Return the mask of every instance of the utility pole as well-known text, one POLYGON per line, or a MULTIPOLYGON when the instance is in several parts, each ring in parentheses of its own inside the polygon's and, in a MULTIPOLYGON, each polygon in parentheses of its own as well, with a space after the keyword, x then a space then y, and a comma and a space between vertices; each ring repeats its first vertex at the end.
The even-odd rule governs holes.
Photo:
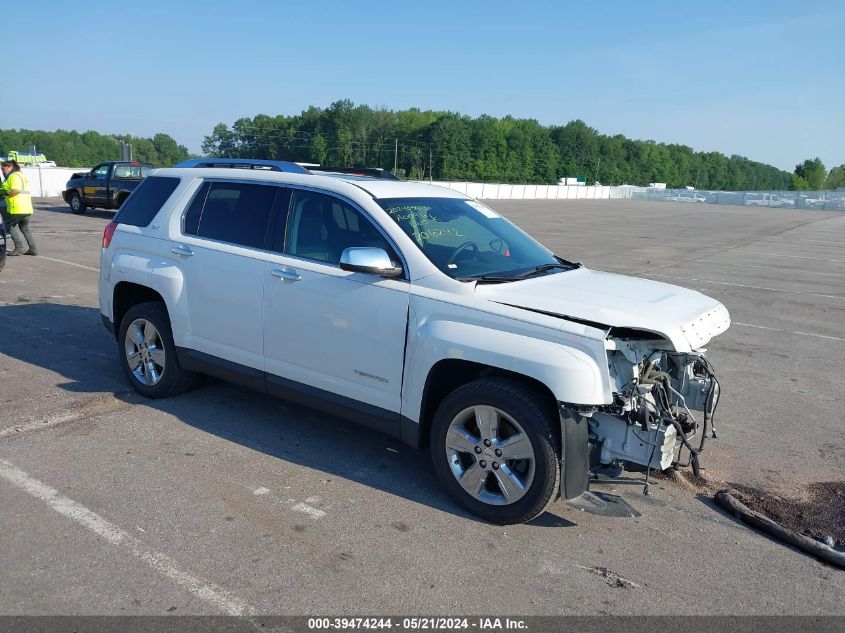
POLYGON ((432 150, 430 145, 429 148, 429 171, 430 185, 433 181, 432 166, 432 150))
POLYGON ((600 165, 601 158, 599 155, 598 160, 594 181, 594 187, 598 180, 599 169, 600 165))
POLYGON ((398 137, 394 139, 395 141, 394 162, 394 172, 395 174, 398 168, 398 137))

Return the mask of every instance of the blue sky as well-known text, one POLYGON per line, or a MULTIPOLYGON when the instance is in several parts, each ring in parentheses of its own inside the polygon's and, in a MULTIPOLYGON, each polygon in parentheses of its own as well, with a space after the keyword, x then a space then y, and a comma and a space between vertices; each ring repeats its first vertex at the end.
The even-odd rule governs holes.
POLYGON ((828 168, 845 162, 845 1, 758 2, 590 2, 498 1, 358 2, 217 1, 69 2, 41 1, 8 5, 2 21, 4 48, 15 52, 5 66, 0 128, 71 129, 149 136, 161 130, 196 152, 215 124, 258 114, 297 114, 310 105, 324 108, 341 97, 374 107, 450 110, 473 116, 484 114, 533 118, 546 126, 580 118, 602 133, 690 145, 693 149, 744 155, 791 171, 804 158, 820 156, 828 168))

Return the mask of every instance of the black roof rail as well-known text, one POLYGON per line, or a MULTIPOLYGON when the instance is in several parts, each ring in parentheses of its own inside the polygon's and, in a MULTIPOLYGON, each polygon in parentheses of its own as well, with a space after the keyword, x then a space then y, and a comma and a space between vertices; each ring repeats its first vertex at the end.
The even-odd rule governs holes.
POLYGON ((306 168, 312 172, 327 172, 360 176, 364 176, 390 180, 402 180, 391 172, 380 168, 366 167, 351 167, 320 165, 316 166, 310 165, 306 168))
POLYGON ((269 171, 276 171, 305 174, 309 173, 307 169, 293 162, 258 159, 228 158, 202 158, 198 159, 190 159, 179 163, 173 167, 186 168, 200 168, 207 167, 243 169, 269 171))

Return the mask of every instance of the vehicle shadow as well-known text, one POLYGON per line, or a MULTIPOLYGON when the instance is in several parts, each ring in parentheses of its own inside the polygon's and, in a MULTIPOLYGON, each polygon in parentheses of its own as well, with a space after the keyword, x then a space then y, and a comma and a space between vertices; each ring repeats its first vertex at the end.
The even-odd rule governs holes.
MULTIPOLYGON (((130 389, 118 360, 115 341, 103 327, 98 309, 51 303, 19 303, 0 306, 0 354, 40 367, 61 376, 57 386, 71 392, 99 394, 106 392, 131 405, 140 404, 170 414, 189 426, 280 460, 318 470, 329 476, 341 477, 469 520, 484 523, 452 502, 437 482, 426 451, 418 451, 389 436, 310 409, 278 400, 226 382, 203 378, 195 389, 177 397, 161 400, 145 400, 130 389), (28 324, 27 329, 14 326, 22 323, 28 324)), ((546 512, 529 524, 538 527, 559 527, 575 525, 546 512)))

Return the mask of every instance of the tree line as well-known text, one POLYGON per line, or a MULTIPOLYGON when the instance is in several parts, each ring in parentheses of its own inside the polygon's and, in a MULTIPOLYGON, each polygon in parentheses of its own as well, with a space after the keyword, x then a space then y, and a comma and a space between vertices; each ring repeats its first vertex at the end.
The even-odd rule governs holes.
POLYGON ((133 159, 143 162, 149 162, 156 166, 169 166, 188 158, 189 154, 186 147, 177 143, 170 135, 159 133, 150 138, 145 138, 128 135, 104 135, 94 131, 79 132, 62 130, 48 131, 17 129, 0 130, 0 155, 7 156, 9 151, 30 152, 30 148, 35 145, 37 153, 45 155, 48 160, 55 161, 58 165, 74 167, 91 166, 106 160, 116 160, 120 159, 119 141, 132 144, 133 159))
POLYGON ((828 172, 820 158, 808 159, 797 165, 791 178, 790 189, 795 190, 811 190, 836 189, 845 186, 845 164, 833 168, 828 172))
POLYGON ((697 152, 688 146, 630 139, 622 135, 603 135, 579 119, 563 125, 543 126, 535 120, 483 115, 475 118, 452 112, 411 109, 399 111, 353 104, 350 100, 340 100, 323 109, 312 106, 296 115, 242 117, 229 126, 220 122, 204 140, 202 150, 209 155, 223 157, 247 157, 354 166, 381 167, 414 179, 457 180, 515 183, 556 183, 560 177, 584 177, 587 183, 647 185, 652 182, 663 182, 672 187, 692 186, 699 189, 724 190, 782 190, 803 186, 797 175, 738 155, 726 156, 718 152, 697 152))
MULTIPOLYGON (((791 173, 738 155, 726 156, 718 152, 697 152, 688 146, 630 139, 622 135, 603 135, 579 119, 563 125, 542 126, 535 120, 483 115, 475 118, 453 112, 412 109, 397 111, 339 100, 324 109, 312 106, 297 115, 241 117, 231 127, 220 122, 203 141, 202 151, 211 156, 260 158, 335 165, 380 167, 410 178, 513 183, 556 183, 560 177, 583 177, 587 183, 647 185, 652 182, 663 182, 674 189, 686 186, 714 190, 738 190, 833 189, 845 185, 845 163, 827 172, 820 158, 806 160, 791 173)), ((149 138, 60 130, 56 131, 0 130, 0 156, 12 150, 28 151, 32 145, 59 165, 86 166, 119 158, 119 140, 132 144, 134 159, 168 167, 189 157, 188 149, 163 132, 149 138)))

